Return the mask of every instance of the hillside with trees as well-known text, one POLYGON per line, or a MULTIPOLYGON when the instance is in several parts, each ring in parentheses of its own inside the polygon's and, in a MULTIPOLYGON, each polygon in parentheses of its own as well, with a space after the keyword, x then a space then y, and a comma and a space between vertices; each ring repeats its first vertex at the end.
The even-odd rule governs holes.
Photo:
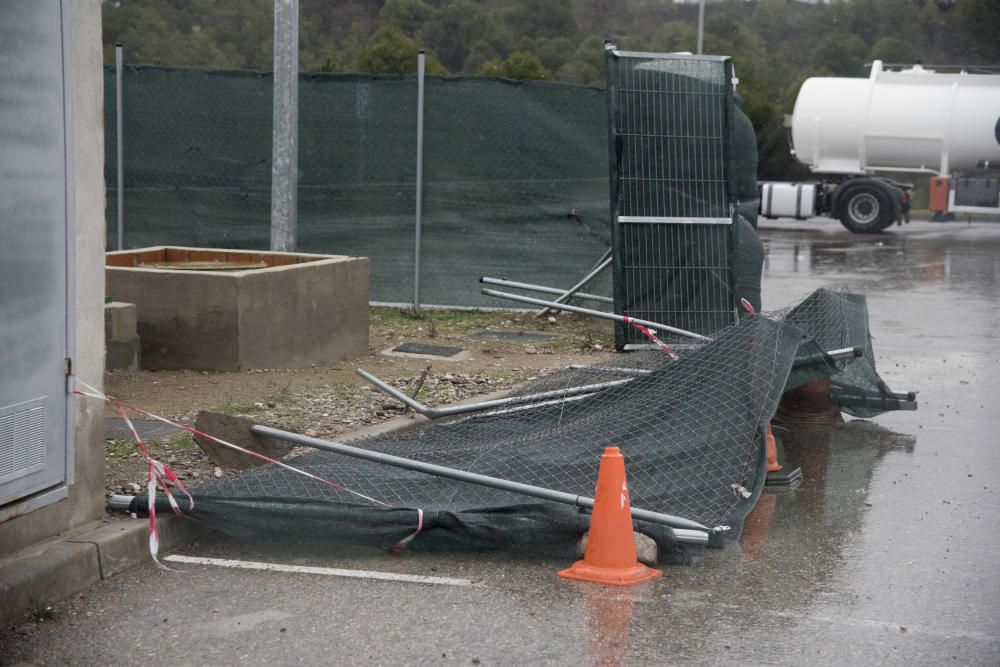
MULTIPOLYGON (((300 0, 300 67, 304 71, 411 74, 415 71, 417 49, 427 49, 429 73, 549 80, 603 86, 603 39, 611 37, 624 49, 647 51, 694 51, 696 46, 697 4, 643 0, 300 0)), ((851 0, 815 5, 789 0, 729 0, 707 4, 703 51, 733 56, 744 107, 754 124, 762 154, 761 178, 792 177, 795 168, 787 153, 782 123, 804 78, 819 75, 862 76, 868 63, 877 58, 887 62, 979 66, 1000 65, 1000 3, 996 0, 959 0, 944 12, 935 0, 851 0)), ((103 3, 105 62, 113 62, 113 44, 123 42, 127 63, 231 69, 271 69, 273 0, 114 0, 103 3)))

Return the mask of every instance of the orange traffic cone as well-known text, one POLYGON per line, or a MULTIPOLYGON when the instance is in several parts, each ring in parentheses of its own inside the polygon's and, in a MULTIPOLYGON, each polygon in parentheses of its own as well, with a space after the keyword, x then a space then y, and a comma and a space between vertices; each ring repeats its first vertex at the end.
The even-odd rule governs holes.
POLYGON ((570 568, 557 572, 560 577, 616 585, 631 585, 662 575, 661 571, 645 566, 637 561, 625 470, 624 459, 618 447, 606 447, 600 464, 588 539, 584 559, 576 562, 570 568))
POLYGON ((784 467, 779 463, 776 442, 770 422, 766 429, 766 469, 765 486, 769 488, 791 488, 801 481, 802 473, 800 468, 795 468, 788 472, 784 472, 784 467))
POLYGON ((768 424, 766 430, 766 446, 767 464, 766 473, 780 472, 784 467, 779 463, 778 459, 776 441, 770 424, 768 424))

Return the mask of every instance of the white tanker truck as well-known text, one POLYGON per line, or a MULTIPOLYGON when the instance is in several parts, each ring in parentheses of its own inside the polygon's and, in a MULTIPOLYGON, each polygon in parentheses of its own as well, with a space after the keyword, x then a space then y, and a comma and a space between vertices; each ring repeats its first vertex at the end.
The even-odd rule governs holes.
POLYGON ((785 217, 801 219, 817 216, 835 217, 851 232, 868 233, 881 231, 900 219, 906 190, 913 185, 871 175, 878 171, 930 173, 929 209, 939 218, 957 213, 1000 213, 1000 119, 1000 74, 941 73, 918 65, 904 71, 884 71, 882 61, 874 61, 869 78, 809 78, 800 89, 790 122, 794 156, 823 180, 803 183, 765 182, 760 184, 760 215, 769 218, 785 217))

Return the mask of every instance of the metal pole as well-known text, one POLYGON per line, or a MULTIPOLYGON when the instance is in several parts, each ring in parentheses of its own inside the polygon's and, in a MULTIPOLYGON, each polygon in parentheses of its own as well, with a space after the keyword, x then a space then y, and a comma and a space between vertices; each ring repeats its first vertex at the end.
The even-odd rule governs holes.
POLYGON ((418 86, 417 111, 416 181, 415 239, 414 260, 414 292, 413 309, 415 313, 420 311, 420 284, 421 262, 422 228, 422 193, 423 171, 423 143, 425 54, 424 50, 419 50, 418 55, 418 70, 417 74, 418 86))
MULTIPOLYGON (((563 303, 573 296, 579 290, 595 278, 609 266, 612 264, 612 249, 609 248, 598 263, 588 274, 572 287, 555 300, 555 303, 563 303)), ((536 316, 541 316, 545 314, 550 310, 558 311, 558 308, 552 309, 547 307, 542 309, 536 313, 536 316)))
MULTIPOLYGON (((249 429, 256 435, 283 440, 297 444, 377 463, 520 494, 592 510, 594 503, 592 498, 516 482, 400 457, 309 437, 260 425, 254 425, 249 429)), ((700 535, 686 534, 687 540, 702 544, 707 543, 709 528, 699 523, 679 517, 631 507, 631 515, 636 519, 669 526, 676 529, 700 532, 700 535)))
MULTIPOLYGON (((834 361, 851 360, 862 357, 864 353, 862 348, 852 347, 832 350, 819 355, 812 355, 796 360, 793 364, 793 368, 797 368, 826 362, 827 356, 834 361)), ((570 369, 597 372, 609 372, 636 375, 645 375, 654 372, 648 369, 581 365, 574 364, 569 366, 570 369)))
POLYGON ((298 21, 298 0, 274 0, 274 58, 273 91, 272 168, 271 216, 271 230, 270 249, 277 251, 292 251, 296 250, 297 218, 298 107, 298 61, 299 38, 298 21))
POLYGON ((593 393, 605 389, 623 385, 631 381, 631 379, 618 380, 562 389, 452 406, 441 408, 432 408, 423 404, 363 369, 356 369, 357 375, 385 393, 400 401, 417 412, 432 419, 485 410, 515 404, 525 404, 554 399, 593 393))
POLYGON ((116 43, 115 48, 116 107, 116 150, 117 172, 117 250, 124 250, 124 182, 123 107, 123 48, 121 43, 116 43))
POLYGON ((652 328, 699 340, 710 341, 711 338, 685 330, 672 327, 663 324, 635 318, 622 316, 614 313, 609 313, 566 304, 558 304, 544 300, 487 289, 482 289, 481 293, 485 295, 527 303, 552 307, 570 312, 612 320, 624 323, 633 323, 652 328))
MULTIPOLYGON (((360 368, 355 371, 360 377, 388 395, 398 400, 411 409, 432 419, 487 410, 519 404, 524 409, 540 407, 569 400, 573 397, 578 398, 609 388, 620 386, 631 382, 631 378, 521 395, 487 401, 468 403, 441 408, 432 408, 423 404, 368 372, 360 368)), ((844 348, 797 360, 793 365, 793 369, 826 362, 827 356, 835 361, 853 359, 863 355, 861 348, 844 348)), ((646 369, 636 369, 571 365, 570 369, 600 372, 614 372, 632 375, 647 375, 654 371, 646 369)))
POLYGON ((705 5, 705 0, 700 0, 699 4, 697 38, 697 55, 703 55, 703 39, 704 27, 705 5))
MULTIPOLYGON (((551 294, 561 295, 565 295, 565 290, 559 288, 555 288, 520 282, 482 276, 479 281, 484 284, 512 287, 532 291, 551 294)), ((578 292, 573 295, 578 299, 582 299, 604 303, 613 304, 613 298, 578 292)))

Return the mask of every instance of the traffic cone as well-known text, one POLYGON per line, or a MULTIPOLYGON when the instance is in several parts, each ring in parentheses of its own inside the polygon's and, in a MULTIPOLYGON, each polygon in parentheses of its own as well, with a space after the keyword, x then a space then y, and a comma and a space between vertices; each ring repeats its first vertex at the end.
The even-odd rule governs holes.
POLYGON ((631 585, 662 575, 661 571, 643 565, 637 561, 624 463, 624 459, 618 447, 606 447, 601 459, 587 545, 584 558, 558 573, 560 577, 616 585, 631 585))
POLYGON ((768 424, 766 430, 766 446, 767 464, 766 473, 780 472, 784 467, 779 463, 777 453, 776 441, 770 424, 768 424))
POLYGON ((791 488, 797 485, 802 479, 802 472, 800 468, 795 468, 787 473, 778 460, 776 441, 770 423, 766 426, 766 456, 767 462, 765 482, 765 487, 784 489, 791 488))

